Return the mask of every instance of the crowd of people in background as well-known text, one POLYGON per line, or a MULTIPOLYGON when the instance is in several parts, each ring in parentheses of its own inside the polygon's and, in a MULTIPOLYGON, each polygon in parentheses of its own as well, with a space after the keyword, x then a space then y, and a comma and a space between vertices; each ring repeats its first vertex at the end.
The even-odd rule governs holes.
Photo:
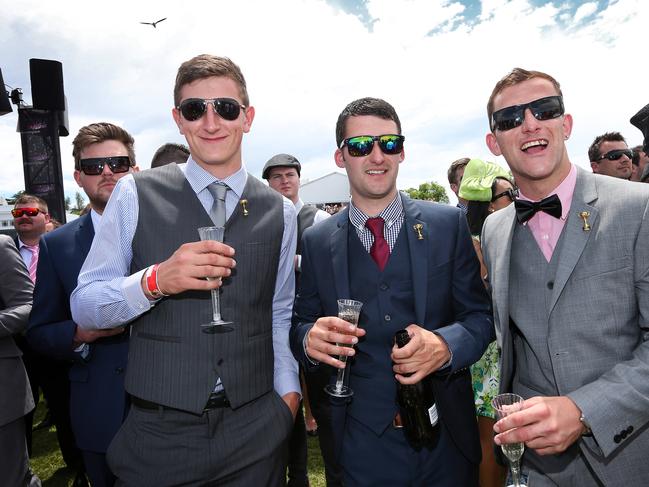
POLYGON ((46 200, 26 193, 14 202, 15 240, 0 236, 0 481, 9 487, 42 485, 30 465, 34 407, 43 396, 65 464, 74 472, 74 487, 195 485, 308 487, 307 432, 318 437, 327 486, 502 486, 511 483, 499 445, 523 442, 522 479, 529 486, 645 485, 649 467, 644 458, 649 441, 649 344, 649 256, 648 249, 649 163, 647 144, 631 147, 616 130, 595 137, 587 152, 591 172, 572 164, 565 145, 574 127, 558 81, 547 73, 516 68, 495 84, 488 103, 486 145, 495 156, 503 156, 509 168, 467 156, 450 163, 447 182, 459 201, 456 207, 411 199, 395 187, 400 165, 406 163, 400 118, 391 103, 378 98, 360 98, 345 105, 335 125, 334 163, 348 174, 351 199, 314 206, 300 199, 301 162, 287 152, 269 157, 259 179, 247 172, 240 144, 255 120, 243 73, 231 59, 200 54, 179 66, 174 89, 173 119, 188 144, 162 144, 146 171, 137 167, 133 136, 115 124, 99 122, 82 127, 73 141, 74 179, 90 200, 83 216, 63 226, 50 217, 46 200), (398 388, 419 383, 434 391, 435 443, 420 447, 404 433, 405 420, 396 399, 398 388), (501 420, 491 401, 506 391, 523 397, 523 408, 501 420), (335 398, 324 390, 345 367, 353 397, 335 398), (357 325, 338 317, 338 298, 363 302, 357 325), (201 240, 197 228, 224 227, 222 239, 201 240), (411 341, 401 349, 394 344, 394 335, 405 328, 411 341))

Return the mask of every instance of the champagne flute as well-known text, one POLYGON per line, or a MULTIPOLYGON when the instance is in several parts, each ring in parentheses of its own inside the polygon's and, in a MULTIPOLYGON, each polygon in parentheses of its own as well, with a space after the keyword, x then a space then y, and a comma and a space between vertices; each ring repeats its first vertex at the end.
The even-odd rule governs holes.
MULTIPOLYGON (((338 359, 345 363, 345 368, 341 369, 337 369, 337 376, 335 384, 330 384, 325 387, 325 392, 334 397, 349 397, 353 395, 352 389, 344 384, 346 372, 349 364, 347 361, 347 355, 340 355, 338 359)), ((364 303, 349 299, 338 299, 338 317, 351 324, 355 328, 357 327, 361 308, 364 303)), ((339 346, 353 347, 349 344, 336 344, 339 346)))
MULTIPOLYGON (((526 487, 526 485, 521 483, 520 460, 524 451, 524 442, 501 444, 501 448, 508 461, 512 475, 513 483, 510 487, 526 487)), ((507 393, 497 395, 493 398, 492 403, 497 415, 498 420, 522 409, 523 398, 517 394, 507 393)))
MULTIPOLYGON (((211 289, 212 311, 212 319, 210 322, 201 324, 204 332, 209 333, 214 333, 218 330, 222 332, 225 331, 231 331, 232 329, 224 326, 232 323, 233 322, 223 320, 220 311, 220 302, 219 289, 211 289)), ((197 229, 201 240, 203 241, 210 240, 214 240, 219 242, 223 242, 224 227, 213 226, 209 227, 201 227, 197 229)), ((215 278, 207 278, 209 281, 215 278)))

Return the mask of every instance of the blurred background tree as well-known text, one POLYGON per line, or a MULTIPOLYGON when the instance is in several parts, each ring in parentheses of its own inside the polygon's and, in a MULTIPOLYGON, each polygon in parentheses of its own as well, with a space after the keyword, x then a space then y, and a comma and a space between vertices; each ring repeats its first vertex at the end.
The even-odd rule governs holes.
POLYGON ((448 204, 449 200, 448 196, 444 187, 433 181, 429 182, 422 183, 418 188, 411 188, 404 190, 411 198, 415 199, 431 201, 448 204))

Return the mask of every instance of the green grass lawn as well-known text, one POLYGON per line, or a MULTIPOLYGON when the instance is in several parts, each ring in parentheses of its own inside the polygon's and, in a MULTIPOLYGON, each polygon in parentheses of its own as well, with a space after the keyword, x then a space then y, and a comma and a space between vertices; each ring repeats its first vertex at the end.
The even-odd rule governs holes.
MULTIPOLYGON (((43 483, 43 487, 69 487, 74 477, 74 473, 70 470, 66 469, 57 443, 55 427, 48 430, 43 429, 33 432, 33 453, 31 461, 33 470, 39 477, 43 483)), ((324 469, 317 438, 308 436, 308 468, 311 487, 326 487, 324 469)), ((43 400, 40 400, 34 419, 35 426, 43 419, 44 413, 43 400)))

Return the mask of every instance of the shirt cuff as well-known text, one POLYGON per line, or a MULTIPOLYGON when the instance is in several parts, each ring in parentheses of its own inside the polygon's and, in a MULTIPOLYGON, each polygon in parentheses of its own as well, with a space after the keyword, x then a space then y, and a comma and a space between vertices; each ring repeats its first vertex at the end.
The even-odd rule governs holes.
POLYGON ((125 278, 122 284, 122 291, 124 298, 128 305, 138 316, 151 308, 158 300, 154 301, 150 301, 144 293, 141 283, 142 277, 146 270, 146 268, 132 275, 125 278))
POLYGON ((434 333, 443 341, 449 351, 450 356, 449 360, 438 369, 437 372, 446 372, 451 367, 453 358, 453 353, 447 342, 443 337, 443 336, 437 333, 433 332, 434 333))
POLYGON ((309 356, 306 351, 306 343, 308 335, 308 330, 304 337, 302 345, 303 345, 303 349, 305 356, 310 364, 314 366, 316 366, 320 364, 320 362, 319 361, 315 361, 309 357, 309 356))

